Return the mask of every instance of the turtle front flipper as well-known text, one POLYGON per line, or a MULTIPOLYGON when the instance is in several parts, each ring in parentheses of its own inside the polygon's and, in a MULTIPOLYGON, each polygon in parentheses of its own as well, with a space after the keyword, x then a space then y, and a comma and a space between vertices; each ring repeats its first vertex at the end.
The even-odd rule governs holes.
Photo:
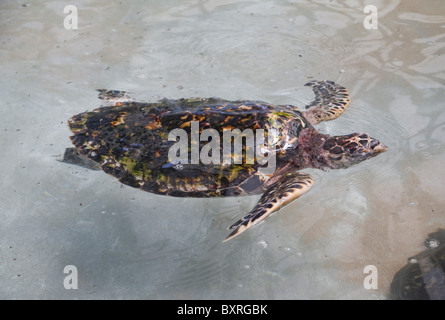
POLYGON ((271 177, 275 182, 269 185, 265 191, 257 204, 251 212, 233 224, 229 228, 234 230, 224 241, 228 241, 266 218, 311 189, 314 179, 308 174, 297 172, 291 172, 278 177, 271 177))
POLYGON ((335 119, 340 116, 347 107, 350 102, 350 98, 346 89, 332 81, 312 81, 304 85, 306 86, 311 86, 315 94, 315 99, 304 108, 308 109, 304 113, 305 118, 313 125, 315 125, 322 121, 327 121, 335 119))
POLYGON ((114 106, 118 106, 123 104, 124 103, 134 101, 136 100, 127 95, 128 91, 113 90, 101 89, 97 89, 98 93, 98 98, 103 100, 109 105, 114 106))

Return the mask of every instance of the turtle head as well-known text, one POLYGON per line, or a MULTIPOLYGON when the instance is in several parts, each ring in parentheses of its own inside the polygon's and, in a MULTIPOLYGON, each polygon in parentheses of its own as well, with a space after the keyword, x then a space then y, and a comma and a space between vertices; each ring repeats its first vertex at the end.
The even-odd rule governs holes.
POLYGON ((367 134, 354 133, 348 135, 328 137, 322 147, 326 152, 326 159, 332 168, 346 168, 382 153, 388 149, 383 143, 371 137, 367 134))

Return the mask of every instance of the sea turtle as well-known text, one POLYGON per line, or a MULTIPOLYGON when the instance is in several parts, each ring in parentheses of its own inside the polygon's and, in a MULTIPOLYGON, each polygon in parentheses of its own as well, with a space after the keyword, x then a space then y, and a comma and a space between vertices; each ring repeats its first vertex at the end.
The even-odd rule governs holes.
POLYGON ((408 263, 396 273, 390 287, 390 298, 400 300, 445 300, 445 229, 438 229, 435 233, 430 233, 425 242, 426 250, 412 257, 408 258, 408 263))
POLYGON ((225 240, 233 238, 305 193, 312 187, 314 180, 310 175, 299 170, 306 168, 330 169, 345 168, 388 150, 385 145, 363 133, 335 136, 319 133, 313 126, 322 121, 337 119, 351 102, 347 90, 331 81, 311 81, 305 85, 312 87, 316 99, 306 106, 304 111, 292 105, 273 105, 265 102, 244 100, 232 101, 216 98, 199 98, 174 100, 164 99, 154 103, 138 102, 128 96, 126 91, 99 89, 99 98, 107 101, 111 105, 75 115, 67 122, 74 135, 70 137, 75 148, 68 148, 66 154, 86 157, 107 173, 119 179, 121 183, 153 193, 178 197, 216 197, 246 195, 262 195, 253 210, 228 228, 234 229, 225 240), (201 135, 199 140, 177 147, 182 137, 170 134, 183 130, 185 139, 193 140, 194 133, 201 135), (225 147, 220 147, 228 131, 228 150, 225 154, 225 147), (245 141, 240 150, 234 147, 238 137, 245 141), (217 148, 209 148, 210 143, 219 143, 217 148), (263 137, 256 135, 258 131, 264 133, 263 137), (182 152, 182 161, 176 158, 182 152), (207 159, 206 163, 196 156, 207 159), (255 140, 251 139, 255 130, 255 140))

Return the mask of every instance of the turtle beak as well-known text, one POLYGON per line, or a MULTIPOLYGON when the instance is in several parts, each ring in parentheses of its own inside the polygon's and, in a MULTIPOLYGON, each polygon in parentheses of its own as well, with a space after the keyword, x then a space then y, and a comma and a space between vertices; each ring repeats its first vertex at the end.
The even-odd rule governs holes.
POLYGON ((375 155, 382 153, 388 150, 388 147, 379 141, 373 138, 370 144, 372 150, 375 155))

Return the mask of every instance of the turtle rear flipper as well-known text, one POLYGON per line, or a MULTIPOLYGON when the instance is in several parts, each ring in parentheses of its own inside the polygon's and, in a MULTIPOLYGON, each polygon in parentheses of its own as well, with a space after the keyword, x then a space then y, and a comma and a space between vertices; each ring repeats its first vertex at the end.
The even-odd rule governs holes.
POLYGON ((98 97, 98 98, 104 100, 108 105, 117 106, 121 105, 124 103, 134 101, 136 100, 127 95, 127 91, 114 90, 102 89, 95 89, 99 92, 98 97))
POLYGON ((308 109, 304 113, 305 118, 313 125, 317 124, 322 121, 327 121, 335 119, 340 116, 347 107, 350 102, 350 98, 346 89, 332 81, 312 81, 304 85, 306 86, 311 86, 315 94, 315 99, 304 108, 308 109))
POLYGON ((89 158, 85 155, 80 154, 77 148, 66 148, 64 155, 62 160, 59 161, 63 162, 68 163, 84 167, 91 170, 101 170, 100 165, 96 162, 89 158))
POLYGON ((308 174, 297 172, 292 172, 278 178, 276 182, 272 183, 266 190, 253 210, 248 214, 230 226, 229 229, 235 229, 224 241, 228 241, 266 218, 311 189, 314 179, 308 174))

